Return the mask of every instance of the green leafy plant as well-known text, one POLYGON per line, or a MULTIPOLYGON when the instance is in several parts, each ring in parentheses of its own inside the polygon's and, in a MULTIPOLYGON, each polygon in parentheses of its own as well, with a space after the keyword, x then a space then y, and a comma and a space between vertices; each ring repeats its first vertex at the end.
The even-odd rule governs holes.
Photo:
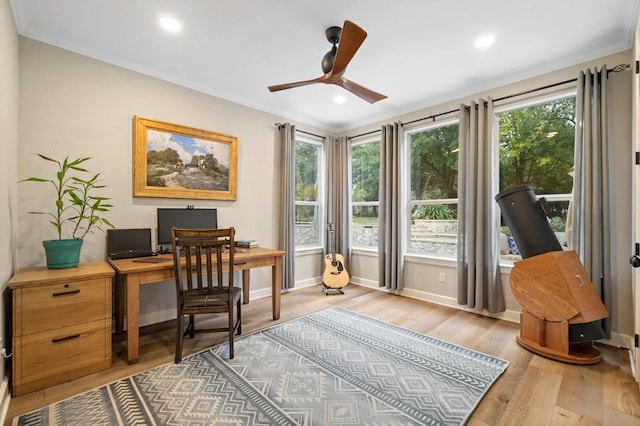
POLYGON ((36 154, 42 159, 57 164, 58 168, 54 178, 50 179, 37 177, 30 177, 20 182, 28 182, 49 183, 55 188, 55 208, 50 212, 30 211, 29 214, 39 214, 51 216, 49 223, 56 228, 59 241, 64 237, 75 239, 83 239, 88 233, 92 233, 94 229, 104 230, 104 227, 114 228, 113 224, 101 215, 109 210, 114 206, 108 203, 110 198, 94 195, 95 190, 99 190, 107 187, 100 183, 100 174, 98 173, 87 179, 80 176, 91 173, 82 166, 91 157, 78 158, 70 161, 68 157, 61 161, 40 154, 36 154))
POLYGON ((417 219, 446 220, 450 220, 455 219, 455 213, 450 208, 445 205, 437 204, 433 204, 431 205, 424 205, 420 206, 414 216, 417 219))
POLYGON ((561 217, 554 217, 549 220, 550 228, 555 232, 564 232, 566 227, 565 223, 561 217))

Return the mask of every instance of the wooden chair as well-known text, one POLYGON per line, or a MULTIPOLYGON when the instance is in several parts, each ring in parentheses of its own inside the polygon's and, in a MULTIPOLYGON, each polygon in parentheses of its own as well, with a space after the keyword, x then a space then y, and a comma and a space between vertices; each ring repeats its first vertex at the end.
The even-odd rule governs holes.
POLYGON ((235 239, 235 228, 221 229, 184 229, 172 228, 171 233, 174 261, 177 302, 177 328, 175 362, 179 363, 182 358, 183 338, 188 334, 191 339, 196 333, 228 331, 229 349, 229 357, 234 358, 234 333, 241 334, 241 289, 234 287, 234 254, 232 249, 226 251, 226 247, 234 247, 235 239), (228 313, 228 325, 224 327, 195 329, 194 318, 197 314, 228 313), (186 314, 190 318, 185 330, 183 324, 183 318, 186 314))

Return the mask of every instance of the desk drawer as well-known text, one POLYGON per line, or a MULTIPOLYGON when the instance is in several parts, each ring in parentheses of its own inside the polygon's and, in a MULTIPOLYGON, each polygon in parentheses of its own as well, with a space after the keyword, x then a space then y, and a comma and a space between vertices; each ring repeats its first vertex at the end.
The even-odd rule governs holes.
POLYGON ((95 320, 110 317, 111 293, 111 278, 99 278, 84 280, 72 281, 55 284, 17 289, 14 293, 14 303, 15 321, 14 328, 16 336, 25 335, 69 326, 95 320))
POLYGON ((14 371, 15 375, 14 379, 17 385, 38 381, 70 371, 81 369, 85 367, 110 361, 111 355, 111 339, 110 330, 107 318, 79 325, 14 338, 16 351, 14 371))

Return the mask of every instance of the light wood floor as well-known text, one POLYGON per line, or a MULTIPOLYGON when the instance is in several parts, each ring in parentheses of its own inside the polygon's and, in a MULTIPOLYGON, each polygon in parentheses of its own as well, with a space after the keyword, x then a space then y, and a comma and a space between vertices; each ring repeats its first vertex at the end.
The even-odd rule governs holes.
MULTIPOLYGON (((339 305, 345 308, 507 360, 511 363, 476 409, 468 425, 640 425, 640 393, 638 385, 631 375, 627 350, 599 345, 604 360, 594 366, 579 366, 560 363, 537 356, 520 347, 513 338, 519 326, 511 323, 353 285, 345 288, 345 295, 324 295, 319 286, 289 292, 282 297, 282 319, 276 322, 271 320, 271 298, 256 299, 243 307, 243 335, 334 305, 339 305)), ((125 362, 123 336, 113 336, 113 366, 108 370, 40 391, 12 399, 5 423, 10 424, 14 416, 42 407, 73 395, 159 365, 174 361, 174 331, 172 322, 143 328, 141 332, 140 349, 140 361, 132 366, 125 362)), ((185 353, 197 351, 221 342, 223 338, 222 334, 197 335, 185 343, 185 353)))

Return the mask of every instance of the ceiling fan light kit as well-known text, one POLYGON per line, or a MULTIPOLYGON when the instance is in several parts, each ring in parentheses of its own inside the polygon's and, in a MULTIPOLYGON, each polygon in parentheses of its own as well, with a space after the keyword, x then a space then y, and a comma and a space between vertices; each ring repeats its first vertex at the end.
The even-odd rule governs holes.
POLYGON ((267 88, 272 92, 318 83, 333 84, 341 87, 372 104, 378 101, 386 98, 386 96, 368 89, 357 83, 349 80, 343 77, 346 68, 359 48, 367 37, 367 33, 361 28, 350 21, 346 20, 342 28, 335 26, 329 27, 325 32, 327 40, 333 45, 330 51, 325 54, 321 64, 324 75, 314 79, 295 82, 271 86, 267 88))

